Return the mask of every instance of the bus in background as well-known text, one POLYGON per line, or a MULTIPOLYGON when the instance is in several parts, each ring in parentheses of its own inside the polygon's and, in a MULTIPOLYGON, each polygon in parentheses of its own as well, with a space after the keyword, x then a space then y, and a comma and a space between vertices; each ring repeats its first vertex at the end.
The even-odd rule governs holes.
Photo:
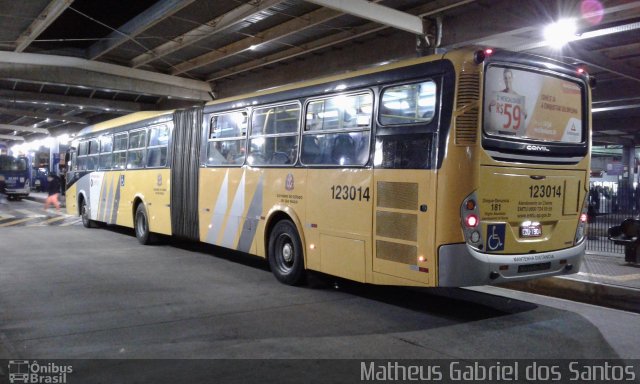
POLYGON ((20 156, 0 155, 0 188, 4 187, 4 192, 9 199, 13 199, 20 200, 20 199, 28 196, 31 190, 30 186, 32 169, 29 157, 25 156, 20 156))
POLYGON ((86 227, 97 221, 131 227, 142 244, 152 242, 154 234, 164 234, 222 246, 266 258, 276 278, 286 284, 302 283, 308 269, 365 283, 424 286, 464 286, 490 284, 578 272, 585 249, 586 202, 590 161, 590 77, 579 68, 529 54, 467 48, 211 102, 203 107, 186 110, 134 114, 84 129, 78 136, 67 181, 69 213, 81 215, 86 227))

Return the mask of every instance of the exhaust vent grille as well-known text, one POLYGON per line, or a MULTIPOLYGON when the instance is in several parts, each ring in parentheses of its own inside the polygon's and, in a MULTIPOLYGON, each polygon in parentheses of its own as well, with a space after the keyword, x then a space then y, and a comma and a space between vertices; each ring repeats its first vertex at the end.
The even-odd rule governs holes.
POLYGON ((479 96, 479 88, 480 81, 478 73, 463 73, 460 77, 458 89, 457 108, 459 110, 467 108, 464 112, 456 117, 456 122, 455 126, 456 130, 455 139, 455 143, 459 145, 472 145, 476 143, 477 139, 478 106, 479 96))

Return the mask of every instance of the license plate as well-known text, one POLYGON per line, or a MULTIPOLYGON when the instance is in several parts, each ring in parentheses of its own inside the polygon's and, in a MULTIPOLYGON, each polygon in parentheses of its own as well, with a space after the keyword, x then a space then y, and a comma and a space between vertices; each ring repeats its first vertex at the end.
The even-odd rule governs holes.
POLYGON ((524 225, 520 227, 520 237, 525 238, 535 237, 539 237, 542 235, 541 226, 540 224, 533 224, 529 225, 524 225))
POLYGON ((551 268, 551 264, 552 263, 548 262, 547 263, 531 264, 518 266, 518 273, 523 273, 532 272, 536 271, 547 270, 551 268))

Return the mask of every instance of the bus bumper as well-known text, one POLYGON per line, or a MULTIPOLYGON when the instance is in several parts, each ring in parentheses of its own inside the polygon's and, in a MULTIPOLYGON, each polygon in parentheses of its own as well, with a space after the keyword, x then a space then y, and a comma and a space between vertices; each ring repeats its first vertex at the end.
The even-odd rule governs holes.
POLYGON ((4 193, 8 196, 13 196, 15 195, 20 196, 24 196, 24 197, 28 196, 30 192, 30 187, 25 187, 27 188, 6 188, 4 193))
POLYGON ((586 240, 571 248, 554 251, 530 254, 507 255, 482 253, 473 249, 466 244, 455 244, 440 246, 439 251, 439 267, 438 286, 445 287, 455 287, 484 285, 570 274, 578 272, 586 249, 586 240))

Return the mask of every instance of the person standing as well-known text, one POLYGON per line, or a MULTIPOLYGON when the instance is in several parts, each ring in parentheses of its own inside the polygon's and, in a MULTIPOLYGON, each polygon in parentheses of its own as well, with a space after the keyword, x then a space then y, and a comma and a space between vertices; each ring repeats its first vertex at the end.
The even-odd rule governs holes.
POLYGON ((0 204, 8 204, 8 202, 5 196, 5 183, 4 176, 0 175, 0 204))
POLYGON ((54 174, 50 174, 47 178, 48 182, 47 190, 48 192, 48 196, 45 202, 44 206, 44 210, 46 211, 52 203, 55 207, 57 212, 60 213, 60 204, 58 198, 60 191, 60 182, 58 177, 54 174))

